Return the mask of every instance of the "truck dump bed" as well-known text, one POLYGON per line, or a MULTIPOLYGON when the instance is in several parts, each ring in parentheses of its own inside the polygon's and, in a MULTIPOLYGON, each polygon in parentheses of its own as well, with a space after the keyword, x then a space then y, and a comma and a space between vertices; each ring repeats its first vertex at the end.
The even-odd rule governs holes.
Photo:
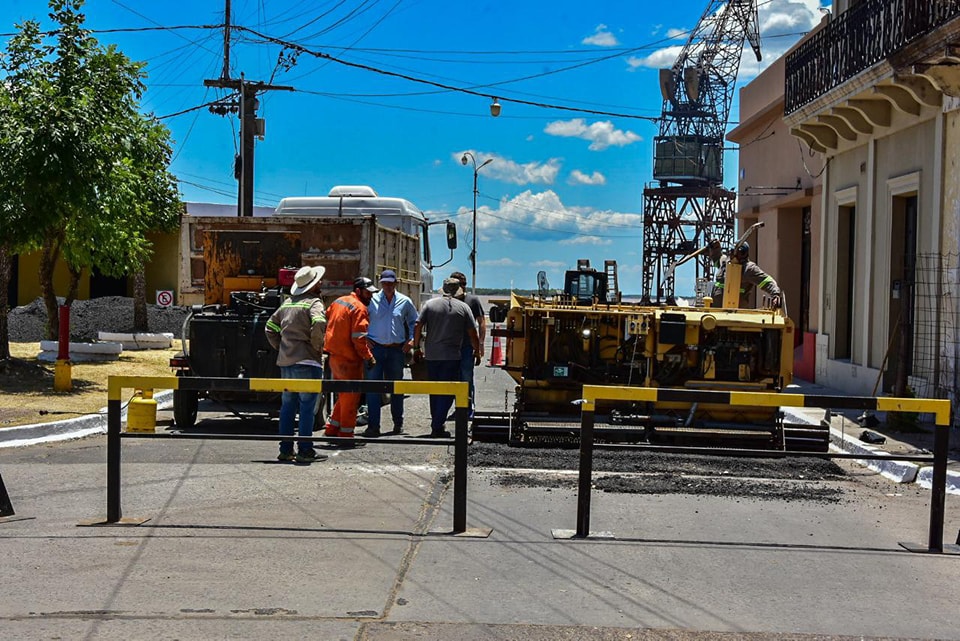
POLYGON ((349 291, 353 280, 361 275, 373 278, 384 269, 394 269, 402 281, 400 289, 420 305, 420 238, 416 236, 380 225, 373 216, 344 217, 290 216, 263 218, 185 216, 181 228, 179 299, 183 305, 208 304, 228 304, 230 291, 252 291, 275 286, 280 268, 320 264, 327 269, 323 280, 325 298, 333 298, 349 291))

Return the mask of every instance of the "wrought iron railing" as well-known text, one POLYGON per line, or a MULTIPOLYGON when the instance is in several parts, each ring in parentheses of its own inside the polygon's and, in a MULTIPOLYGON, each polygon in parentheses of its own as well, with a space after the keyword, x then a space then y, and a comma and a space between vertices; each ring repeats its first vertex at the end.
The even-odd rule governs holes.
POLYGON ((865 70, 887 58, 915 40, 960 15, 960 0, 865 0, 838 16, 788 55, 785 64, 785 113, 789 114, 865 70))

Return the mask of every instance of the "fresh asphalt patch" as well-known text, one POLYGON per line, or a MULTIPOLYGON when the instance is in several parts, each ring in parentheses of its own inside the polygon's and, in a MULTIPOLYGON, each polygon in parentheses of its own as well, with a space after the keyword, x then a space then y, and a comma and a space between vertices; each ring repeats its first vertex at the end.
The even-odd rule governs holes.
MULTIPOLYGON (((843 500, 845 492, 835 482, 848 478, 843 469, 830 460, 798 457, 752 458, 658 453, 646 451, 615 451, 599 450, 594 452, 592 487, 596 490, 612 493, 637 494, 682 494, 766 500, 836 503, 843 500)), ((550 489, 574 489, 579 481, 574 473, 578 469, 579 451, 570 449, 520 448, 496 444, 474 443, 469 452, 469 465, 473 468, 494 468, 499 484, 509 487, 544 487, 550 489)))

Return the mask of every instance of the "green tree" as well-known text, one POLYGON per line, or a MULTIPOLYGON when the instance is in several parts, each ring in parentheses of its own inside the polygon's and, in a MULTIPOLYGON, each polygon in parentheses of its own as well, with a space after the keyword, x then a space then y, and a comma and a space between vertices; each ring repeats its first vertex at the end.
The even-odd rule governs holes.
POLYGON ((9 304, 7 297, 11 271, 11 260, 14 255, 39 249, 43 240, 43 232, 56 218, 55 204, 58 198, 55 188, 56 169, 46 158, 47 150, 32 147, 35 141, 50 138, 47 94, 43 85, 36 81, 45 56, 49 54, 49 49, 42 46, 39 25, 32 21, 19 27, 18 33, 11 38, 0 60, 0 130, 0 359, 9 359, 9 331, 7 323, 9 304))
MULTIPOLYGON (((58 24, 53 43, 47 44, 35 21, 19 26, 0 65, 7 79, 0 105, 6 104, 18 119, 3 126, 19 153, 8 168, 17 178, 9 180, 24 190, 18 195, 0 185, 0 213, 4 226, 20 216, 32 227, 15 249, 38 247, 41 251, 39 282, 48 317, 47 338, 58 337, 58 303, 53 281, 54 267, 62 258, 72 274, 70 285, 64 296, 67 306, 77 297, 80 276, 86 268, 116 278, 141 271, 153 251, 146 237, 148 232, 176 230, 182 210, 174 177, 167 171, 171 156, 169 131, 158 122, 139 113, 144 86, 144 64, 131 61, 113 46, 103 47, 83 27, 82 0, 50 0, 51 19, 58 24)), ((0 132, 0 156, 6 155, 6 136, 0 132)))

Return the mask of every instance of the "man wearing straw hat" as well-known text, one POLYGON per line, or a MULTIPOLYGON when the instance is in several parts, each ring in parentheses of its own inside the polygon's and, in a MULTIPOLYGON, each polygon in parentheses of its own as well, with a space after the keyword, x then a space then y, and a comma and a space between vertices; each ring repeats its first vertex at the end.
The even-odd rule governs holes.
MULTIPOLYGON (((322 357, 326 320, 324 307, 321 296, 321 280, 326 268, 319 266, 304 266, 297 271, 290 292, 291 296, 276 310, 267 322, 265 330, 268 342, 278 351, 277 363, 283 379, 321 379, 323 374, 322 357)), ((293 436, 296 423, 300 439, 309 439, 312 435, 320 393, 296 392, 283 391, 279 421, 279 432, 281 436, 293 436)), ((317 453, 311 440, 299 440, 297 444, 298 453, 294 455, 294 442, 287 440, 280 443, 279 460, 306 463, 325 460, 325 455, 317 453)))

